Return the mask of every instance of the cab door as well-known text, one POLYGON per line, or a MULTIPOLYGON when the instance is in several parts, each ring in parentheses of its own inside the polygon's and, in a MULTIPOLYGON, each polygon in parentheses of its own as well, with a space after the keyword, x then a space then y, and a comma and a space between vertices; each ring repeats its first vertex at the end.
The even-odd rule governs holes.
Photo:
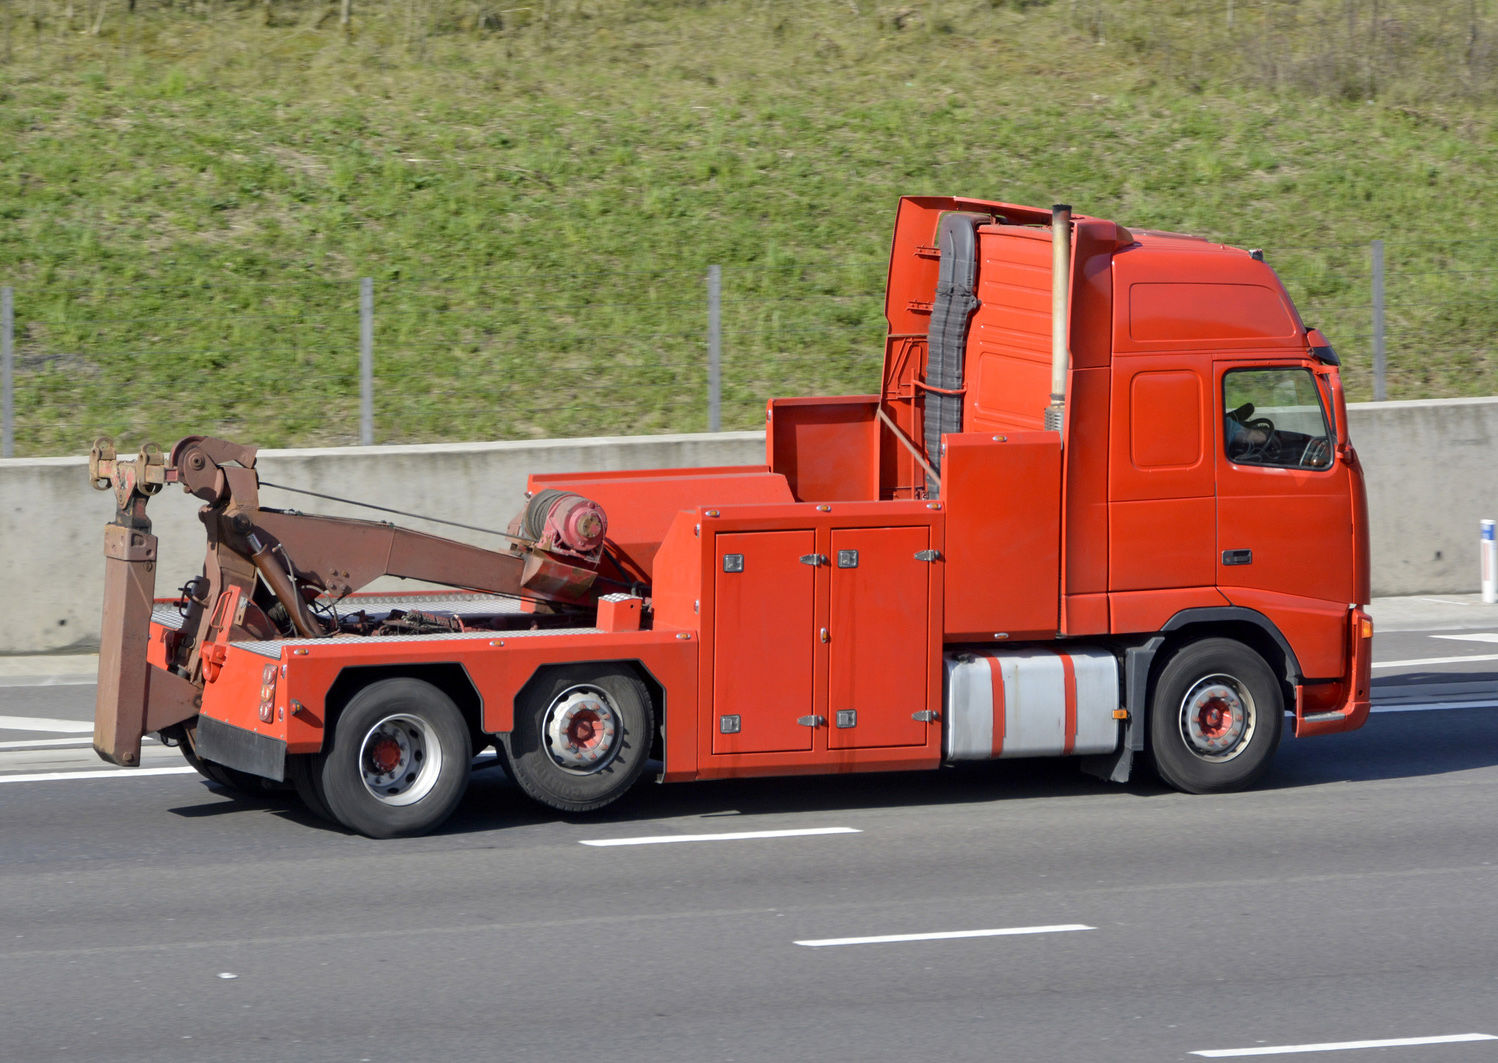
POLYGON ((1312 363, 1264 365, 1243 359, 1216 363, 1217 584, 1231 602, 1260 610, 1292 637, 1305 675, 1341 675, 1343 632, 1347 607, 1357 599, 1356 533, 1350 463, 1338 454, 1329 382, 1312 363))

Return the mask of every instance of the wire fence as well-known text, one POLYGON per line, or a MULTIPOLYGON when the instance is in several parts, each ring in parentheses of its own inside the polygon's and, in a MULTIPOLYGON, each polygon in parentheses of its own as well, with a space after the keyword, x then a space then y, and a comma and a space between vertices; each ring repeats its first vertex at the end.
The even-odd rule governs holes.
MULTIPOLYGON (((279 446, 592 436, 754 428, 762 424, 765 399, 773 395, 865 393, 878 389, 884 327, 881 289, 799 274, 794 267, 712 267, 560 274, 501 269, 486 277, 302 277, 276 281, 203 280, 189 288, 156 285, 0 286, 4 456, 81 453, 102 433, 130 448, 147 439, 166 444, 187 434, 212 434, 279 446)), ((1428 245, 1368 244, 1301 250, 1275 263, 1308 323, 1320 327, 1342 355, 1351 400, 1498 393, 1498 367, 1492 338, 1498 310, 1497 240, 1431 255, 1428 245)))

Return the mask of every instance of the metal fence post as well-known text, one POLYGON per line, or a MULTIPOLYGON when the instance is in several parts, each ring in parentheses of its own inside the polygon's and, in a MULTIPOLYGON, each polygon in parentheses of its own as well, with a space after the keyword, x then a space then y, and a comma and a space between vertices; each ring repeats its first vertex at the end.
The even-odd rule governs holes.
POLYGON ((1376 402, 1386 400, 1385 303, 1384 247, 1382 239, 1374 239, 1371 246, 1372 268, 1372 313, 1373 397, 1376 402))
POLYGON ((373 281, 369 276, 360 279, 360 444, 366 446, 373 445, 373 416, 372 403, 373 395, 372 366, 373 328, 373 281))
POLYGON ((3 394, 3 413, 0 417, 3 422, 3 441, 0 445, 0 457, 14 458, 14 391, 13 368, 14 355, 13 288, 5 285, 0 291, 0 367, 0 390, 3 394))
POLYGON ((707 278, 708 294, 708 428, 710 432, 721 432, 721 265, 710 265, 707 278))

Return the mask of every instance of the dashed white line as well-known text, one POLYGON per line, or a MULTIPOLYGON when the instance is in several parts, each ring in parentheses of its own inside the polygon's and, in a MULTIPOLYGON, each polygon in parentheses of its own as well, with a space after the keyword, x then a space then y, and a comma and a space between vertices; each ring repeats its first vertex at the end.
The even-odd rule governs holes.
POLYGON ((1498 1036, 1482 1033, 1469 1033, 1429 1037, 1385 1039, 1293 1045, 1261 1046, 1250 1048, 1192 1051, 1192 1055, 1209 1058, 1225 1058, 1355 1050, 1359 1049, 1422 1046, 1481 1041, 1498 1040, 1498 1036))
POLYGON ((701 842, 753 840, 809 836, 861 833, 859 829, 844 827, 818 828, 737 832, 731 833, 671 835, 611 839, 581 840, 580 844, 589 846, 604 847, 701 842))
POLYGON ((1498 643, 1498 632, 1470 632, 1458 634, 1437 634, 1430 637, 1449 640, 1478 642, 1483 643, 1498 643))
POLYGON ((196 769, 188 765, 170 767, 148 768, 128 768, 82 771, 18 774, 0 774, 0 783, 87 780, 131 778, 180 774, 196 774, 196 769))
POLYGON ((933 932, 927 933, 885 935, 857 937, 798 940, 794 944, 806 947, 822 947, 944 940, 1070 932, 1092 930, 1097 928, 1082 924, 1053 925, 981 929, 977 930, 933 932))

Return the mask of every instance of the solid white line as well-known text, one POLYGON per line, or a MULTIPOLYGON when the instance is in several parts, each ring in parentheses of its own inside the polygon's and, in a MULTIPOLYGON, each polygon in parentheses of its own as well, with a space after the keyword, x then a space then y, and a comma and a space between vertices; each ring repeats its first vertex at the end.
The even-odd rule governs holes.
POLYGON ((65 747, 70 746, 83 747, 91 745, 92 739, 87 736, 78 738, 38 739, 0 742, 0 749, 31 749, 65 747))
POLYGON ((83 721, 13 716, 0 716, 0 730, 36 731, 68 734, 91 733, 94 729, 93 720, 83 721))
POLYGON ((601 847, 700 842, 750 840, 808 836, 862 833, 858 829, 842 827, 757 831, 729 833, 656 836, 594 840, 581 840, 579 844, 601 847))
POLYGON ((36 676, 32 675, 0 677, 0 688, 21 688, 84 685, 96 685, 97 675, 76 675, 62 674, 36 676))
POLYGON ((1037 934, 1092 930, 1097 928, 1081 924, 1056 925, 986 929, 966 931, 957 931, 842 938, 798 940, 794 944, 807 947, 820 947, 972 938, 1037 934))
POLYGON ((1473 633, 1432 635, 1431 637, 1449 640, 1478 642, 1485 643, 1498 643, 1498 633, 1492 632, 1475 632, 1473 633))
POLYGON ((194 774, 197 770, 188 765, 180 766, 153 768, 126 768, 83 771, 26 774, 0 774, 0 783, 59 781, 91 779, 114 779, 179 774, 194 774))
POLYGON ((1424 666, 1470 662, 1485 662, 1498 661, 1498 654, 1484 654, 1482 655, 1454 656, 1396 661, 1373 662, 1372 668, 1418 667, 1424 666))
POLYGON ((1498 1040, 1498 1036, 1480 1033, 1463 1034, 1418 1038, 1407 1038, 1296 1045, 1268 1046, 1238 1049, 1192 1051, 1192 1055, 1211 1058, 1222 1058, 1334 1051, 1375 1048, 1420 1046, 1479 1041, 1498 1040))

